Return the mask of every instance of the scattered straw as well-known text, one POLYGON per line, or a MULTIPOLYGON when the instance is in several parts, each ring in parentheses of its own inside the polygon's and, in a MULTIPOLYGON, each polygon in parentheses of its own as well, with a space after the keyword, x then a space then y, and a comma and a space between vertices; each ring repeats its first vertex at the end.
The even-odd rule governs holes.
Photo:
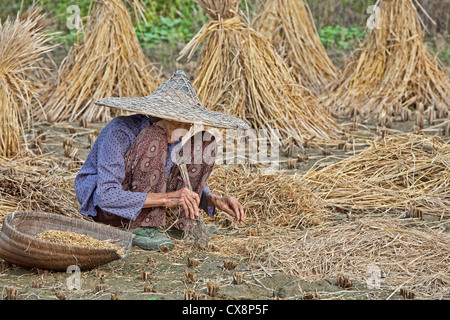
POLYGON ((316 94, 319 94, 325 88, 337 79, 338 72, 329 58, 321 42, 308 5, 304 0, 266 0, 261 4, 258 12, 252 23, 255 29, 267 38, 275 47, 277 51, 285 60, 291 68, 293 76, 302 84, 316 94))
POLYGON ((71 217, 83 218, 78 209, 79 204, 76 198, 74 187, 75 174, 70 172, 54 158, 48 155, 34 156, 25 156, 15 159, 8 159, 0 156, 0 224, 6 214, 16 211, 41 211, 62 214, 71 217))
POLYGON ((413 291, 423 298, 436 299, 448 296, 450 285, 450 235, 433 230, 406 226, 407 220, 368 217, 359 220, 341 224, 331 227, 320 227, 271 239, 266 243, 266 247, 260 251, 258 256, 266 267, 279 269, 284 273, 298 275, 309 281, 332 277, 343 274, 363 282, 377 276, 378 284, 382 286, 399 287, 404 287, 413 291))
POLYGON ((125 249, 118 246, 107 241, 103 241, 83 234, 76 233, 71 231, 51 230, 47 230, 34 236, 37 239, 66 245, 81 246, 94 248, 115 249, 119 255, 124 255, 125 249))
POLYGON ((208 181, 208 185, 217 195, 234 196, 245 207, 246 225, 251 224, 253 229, 248 231, 255 234, 264 234, 269 229, 283 227, 294 228, 309 227, 327 221, 328 217, 323 202, 304 185, 298 182, 296 177, 281 172, 274 174, 266 175, 260 170, 248 168, 241 165, 233 168, 218 166, 214 169, 208 181))
POLYGON ((369 141, 370 145, 367 149, 351 157, 320 169, 314 167, 299 178, 299 183, 305 185, 318 197, 324 200, 328 207, 333 207, 347 212, 366 213, 388 213, 407 214, 413 209, 418 208, 425 214, 435 215, 441 217, 449 217, 450 199, 450 144, 442 141, 436 137, 430 137, 423 135, 410 134, 389 136, 373 141, 369 141))

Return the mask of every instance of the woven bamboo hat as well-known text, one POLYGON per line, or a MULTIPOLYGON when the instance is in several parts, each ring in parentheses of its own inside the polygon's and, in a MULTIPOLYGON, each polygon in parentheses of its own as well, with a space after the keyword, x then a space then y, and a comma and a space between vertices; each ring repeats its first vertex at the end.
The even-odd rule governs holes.
POLYGON ((148 96, 135 98, 131 97, 122 97, 106 98, 95 101, 95 104, 120 109, 150 116, 179 122, 201 124, 213 127, 235 129, 250 129, 249 125, 241 119, 221 113, 210 110, 203 106, 187 76, 183 71, 178 71, 173 74, 171 78, 165 82, 155 91, 148 96))

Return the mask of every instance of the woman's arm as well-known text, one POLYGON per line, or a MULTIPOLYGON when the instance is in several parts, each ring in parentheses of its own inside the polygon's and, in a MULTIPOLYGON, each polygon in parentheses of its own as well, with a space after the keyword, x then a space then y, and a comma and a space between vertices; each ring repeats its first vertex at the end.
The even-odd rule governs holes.
POLYGON ((148 194, 123 189, 122 185, 125 175, 125 168, 124 155, 131 146, 131 139, 125 130, 118 128, 107 132, 98 148, 97 163, 97 170, 98 170, 96 190, 94 196, 94 205, 109 213, 128 219, 134 220, 139 214, 148 194))
POLYGON ((168 201, 166 193, 148 193, 147 196, 143 206, 143 208, 162 207, 166 207, 168 201))

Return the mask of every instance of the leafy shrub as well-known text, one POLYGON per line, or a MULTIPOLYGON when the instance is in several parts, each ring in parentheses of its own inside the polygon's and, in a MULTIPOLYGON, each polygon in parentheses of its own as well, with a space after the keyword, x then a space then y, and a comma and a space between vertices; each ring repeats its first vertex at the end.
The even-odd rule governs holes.
POLYGON ((356 27, 343 27, 339 25, 331 25, 323 28, 319 30, 319 36, 323 44, 327 49, 334 48, 346 50, 351 49, 354 44, 363 36, 364 32, 360 28, 356 27))

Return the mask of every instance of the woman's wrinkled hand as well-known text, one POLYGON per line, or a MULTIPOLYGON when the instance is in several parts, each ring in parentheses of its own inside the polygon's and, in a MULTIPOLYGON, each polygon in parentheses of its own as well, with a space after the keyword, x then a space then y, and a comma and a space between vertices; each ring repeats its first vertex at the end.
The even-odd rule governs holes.
POLYGON ((166 207, 172 208, 180 206, 184 209, 185 214, 186 218, 195 219, 199 216, 199 209, 200 199, 197 193, 187 188, 184 188, 177 191, 167 193, 167 200, 166 207))
POLYGON ((235 197, 230 196, 226 197, 221 197, 210 195, 207 199, 210 204, 221 210, 225 212, 231 216, 234 217, 234 221, 241 223, 244 219, 244 208, 235 197))

